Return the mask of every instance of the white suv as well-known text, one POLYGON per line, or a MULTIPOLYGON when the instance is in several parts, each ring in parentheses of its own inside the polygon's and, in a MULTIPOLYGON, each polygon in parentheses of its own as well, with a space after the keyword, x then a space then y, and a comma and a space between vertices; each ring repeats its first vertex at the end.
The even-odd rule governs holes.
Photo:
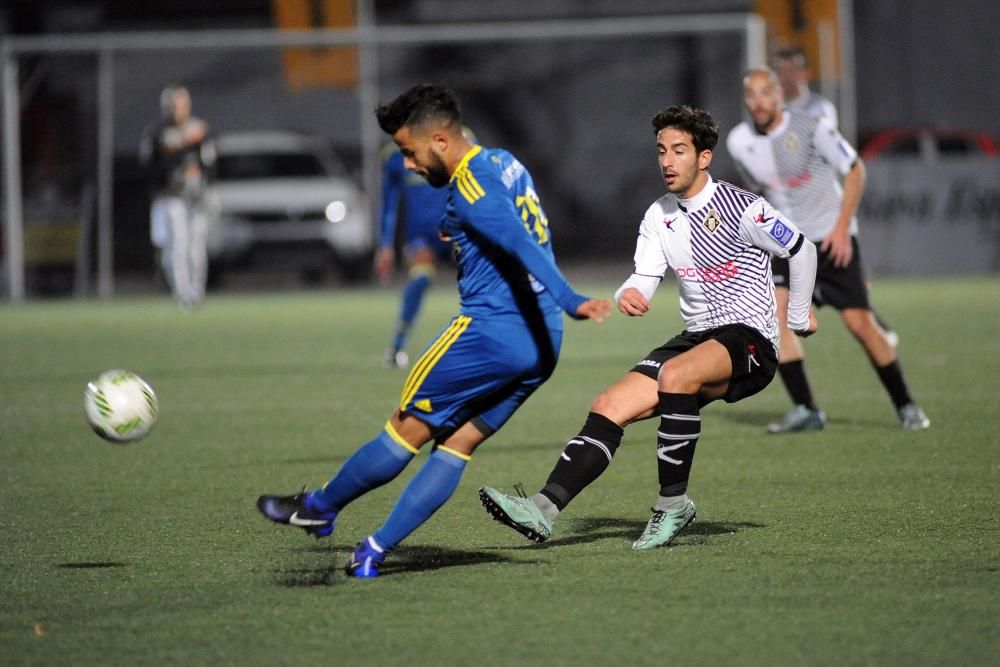
POLYGON ((215 140, 218 154, 214 195, 217 214, 209 232, 208 251, 215 276, 228 266, 247 265, 296 270, 308 279, 314 279, 334 267, 342 278, 351 280, 365 276, 370 267, 374 243, 374 228, 369 201, 333 153, 324 149, 322 140, 288 132, 252 132, 222 135, 215 140))

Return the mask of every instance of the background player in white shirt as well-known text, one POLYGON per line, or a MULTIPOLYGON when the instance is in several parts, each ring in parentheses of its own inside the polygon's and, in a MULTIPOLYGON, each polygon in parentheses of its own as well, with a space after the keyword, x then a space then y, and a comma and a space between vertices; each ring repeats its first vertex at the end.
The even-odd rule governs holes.
POLYGON ((557 514, 608 467, 629 423, 659 415, 656 449, 660 489, 649 523, 632 548, 647 549, 665 545, 696 517, 695 505, 686 494, 694 453, 701 429, 700 407, 719 399, 733 403, 761 391, 772 379, 777 365, 778 325, 770 261, 771 255, 788 258, 791 269, 791 295, 785 302, 788 324, 801 336, 811 335, 817 327, 810 305, 816 266, 816 249, 785 216, 759 196, 724 182, 715 182, 707 172, 720 131, 711 116, 703 110, 674 106, 664 109, 653 119, 661 174, 668 192, 649 207, 641 223, 635 256, 635 271, 616 293, 619 311, 636 318, 649 312, 654 292, 668 270, 677 276, 685 330, 645 356, 620 380, 596 397, 581 432, 569 440, 543 488, 534 496, 511 497, 487 486, 479 490, 487 511, 497 520, 539 543, 549 537, 557 514))
MULTIPOLYGON (((835 105, 828 99, 810 88, 810 69, 803 51, 797 47, 789 47, 776 51, 773 60, 773 67, 780 83, 785 105, 789 109, 803 111, 811 115, 827 118, 834 127, 838 126, 838 115, 835 105)), ((898 335, 873 307, 873 313, 879 326, 883 328, 890 343, 895 348, 898 343, 898 335)))
MULTIPOLYGON (((728 151, 745 176, 786 214, 792 217, 806 236, 821 248, 817 272, 817 302, 837 307, 846 326, 864 348, 893 403, 903 427, 912 431, 929 427, 929 420, 911 397, 897 359, 896 350, 873 316, 864 279, 857 237, 857 221, 855 213, 864 188, 865 168, 853 147, 842 137, 827 118, 784 108, 778 79, 773 71, 765 68, 750 70, 743 78, 744 101, 752 119, 738 124, 727 136, 728 151)), ((768 426, 771 432, 818 430, 824 427, 825 416, 816 406, 804 371, 802 346, 791 336, 782 336, 779 373, 795 405, 781 423, 768 426)), ((781 304, 788 296, 786 270, 777 258, 773 264, 780 318, 785 313, 781 304)))

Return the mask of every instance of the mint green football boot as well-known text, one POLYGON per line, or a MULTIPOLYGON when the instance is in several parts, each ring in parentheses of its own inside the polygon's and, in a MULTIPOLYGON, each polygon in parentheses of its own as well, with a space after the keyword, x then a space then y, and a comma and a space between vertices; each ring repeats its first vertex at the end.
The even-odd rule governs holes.
POLYGON ((696 508, 694 503, 689 499, 682 509, 660 510, 652 509, 653 514, 640 538, 633 543, 632 548, 636 550, 645 550, 668 545, 674 537, 689 525, 695 521, 696 515, 696 508))
POLYGON ((519 496, 510 496, 490 487, 481 487, 479 491, 480 500, 484 507, 493 519, 515 530, 534 542, 539 543, 543 542, 551 536, 552 525, 544 516, 537 506, 523 493, 523 489, 515 487, 519 492, 519 496))

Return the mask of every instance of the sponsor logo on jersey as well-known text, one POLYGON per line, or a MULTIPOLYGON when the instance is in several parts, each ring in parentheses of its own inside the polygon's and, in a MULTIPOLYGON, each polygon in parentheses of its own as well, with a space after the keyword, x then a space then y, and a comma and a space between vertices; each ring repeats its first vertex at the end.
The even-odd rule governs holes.
POLYGON ((676 269, 675 272, 678 278, 684 280, 701 280, 705 282, 718 282, 727 280, 738 275, 739 269, 733 260, 731 260, 725 264, 711 267, 681 267, 676 269))
POLYGON ((652 367, 657 368, 661 366, 660 362, 650 359, 645 359, 637 363, 638 366, 648 366, 652 367))
POLYGON ((501 179, 504 185, 509 190, 517 180, 524 174, 525 170, 524 166, 519 161, 515 160, 502 172, 501 179))
POLYGON ((806 171, 796 175, 786 180, 787 187, 792 188, 797 188, 802 186, 811 181, 813 177, 811 172, 806 171))
POLYGON ((709 232, 714 233, 722 224, 721 218, 717 210, 711 209, 702 224, 709 232))
POLYGON ((757 224, 764 224, 770 222, 774 217, 769 218, 765 216, 765 212, 763 207, 760 213, 753 221, 757 224))
POLYGON ((788 149, 792 151, 796 151, 800 148, 801 143, 798 137, 793 133, 789 132, 786 138, 785 144, 788 149))
POLYGON ((667 228, 668 230, 673 231, 672 224, 676 223, 677 218, 669 219, 671 218, 664 218, 663 222, 667 228))
POLYGON ((782 221, 778 220, 774 224, 769 232, 771 236, 783 246, 788 247, 795 235, 793 229, 785 225, 782 221))

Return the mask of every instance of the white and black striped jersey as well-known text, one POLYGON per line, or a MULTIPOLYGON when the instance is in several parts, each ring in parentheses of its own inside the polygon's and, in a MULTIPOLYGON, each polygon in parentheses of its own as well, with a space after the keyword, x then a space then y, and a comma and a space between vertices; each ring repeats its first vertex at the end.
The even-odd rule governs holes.
POLYGON ((801 94, 793 100, 786 100, 786 106, 790 109, 803 111, 811 115, 821 117, 825 117, 830 120, 831 124, 836 128, 839 123, 838 114, 836 108, 831 101, 812 90, 807 88, 805 93, 801 94))
MULTIPOLYGON (((723 181, 716 182, 709 177, 708 183, 696 196, 686 200, 667 193, 649 207, 641 223, 635 255, 635 272, 615 294, 616 301, 625 289, 635 286, 649 299, 668 270, 675 274, 679 282, 680 312, 688 331, 701 331, 731 324, 742 324, 753 328, 771 341, 777 352, 779 335, 770 260, 772 254, 785 258, 802 240, 799 230, 763 198, 723 181)), ((788 314, 790 327, 800 331, 808 326, 810 299, 813 285, 808 280, 801 298, 794 298, 788 314)))
MULTIPOLYGON (((843 190, 838 176, 846 176, 858 158, 856 151, 826 118, 813 116, 805 112, 786 109, 781 124, 766 134, 759 134, 748 121, 740 122, 727 136, 727 148, 737 166, 753 187, 761 189, 772 204, 792 219, 807 238, 813 241, 821 241, 833 230, 840 212, 843 190)), ((849 227, 850 234, 857 235, 857 219, 853 217, 849 227)))

